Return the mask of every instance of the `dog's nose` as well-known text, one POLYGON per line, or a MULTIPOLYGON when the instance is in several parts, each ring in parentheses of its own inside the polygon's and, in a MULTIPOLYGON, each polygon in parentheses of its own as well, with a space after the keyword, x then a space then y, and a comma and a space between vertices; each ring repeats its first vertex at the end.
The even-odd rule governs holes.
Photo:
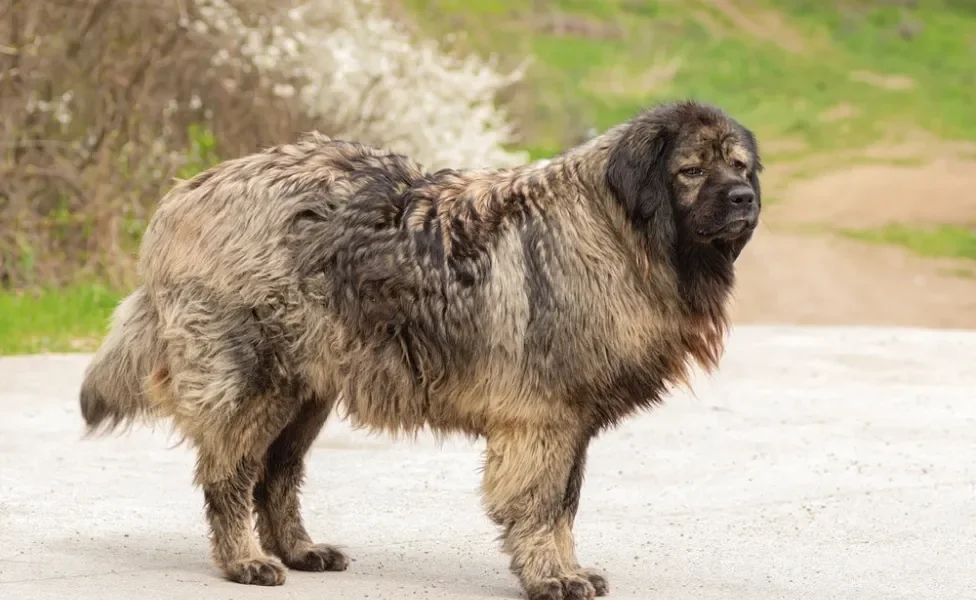
POLYGON ((738 187, 731 190, 728 195, 729 201, 735 205, 752 204, 755 199, 755 195, 752 189, 745 187, 738 187))

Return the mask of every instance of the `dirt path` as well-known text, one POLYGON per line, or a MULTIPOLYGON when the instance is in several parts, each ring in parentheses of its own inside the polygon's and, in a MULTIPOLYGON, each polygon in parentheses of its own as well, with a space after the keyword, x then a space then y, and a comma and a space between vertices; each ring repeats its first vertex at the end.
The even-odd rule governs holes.
POLYGON ((807 224, 813 223, 838 224, 852 228, 880 227, 893 222, 907 224, 921 223, 960 224, 976 225, 976 161, 955 157, 939 157, 921 166, 867 165, 827 173, 807 181, 799 181, 789 187, 785 202, 770 209, 769 218, 782 223, 807 224))
POLYGON ((931 327, 976 328, 976 277, 958 274, 976 271, 976 261, 923 259, 904 249, 863 243, 827 234, 804 234, 797 231, 798 226, 875 227, 890 223, 916 225, 944 223, 976 226, 976 161, 954 157, 939 157, 919 166, 859 166, 792 183, 777 196, 782 200, 769 208, 756 238, 740 259, 738 289, 734 315, 738 323, 862 324, 931 327))

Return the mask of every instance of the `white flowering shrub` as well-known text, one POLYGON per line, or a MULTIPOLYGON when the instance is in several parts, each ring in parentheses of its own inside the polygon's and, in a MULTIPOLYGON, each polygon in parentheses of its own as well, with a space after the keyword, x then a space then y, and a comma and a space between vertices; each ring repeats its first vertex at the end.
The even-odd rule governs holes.
POLYGON ((121 3, 111 0, 66 3, 61 0, 0 0, 0 97, 4 98, 0 131, 0 287, 66 283, 74 279, 97 277, 117 286, 132 282, 136 244, 155 204, 176 177, 185 177, 215 162, 289 140, 309 129, 403 152, 430 168, 511 166, 528 158, 505 148, 515 141, 513 128, 496 99, 499 93, 522 77, 523 69, 501 74, 494 62, 472 57, 459 58, 432 40, 415 39, 368 0, 182 0, 178 2, 121 3))
POLYGON ((443 51, 435 40, 413 40, 403 28, 383 15, 370 0, 339 1, 323 0, 282 5, 267 21, 247 26, 230 0, 207 0, 200 5, 201 20, 193 25, 224 37, 226 44, 214 57, 215 66, 238 61, 235 68, 248 68, 248 62, 271 82, 274 95, 300 100, 302 108, 329 135, 386 147, 410 155, 430 168, 511 166, 526 161, 527 155, 505 150, 514 140, 514 132, 503 109, 494 104, 498 93, 522 78, 524 67, 503 75, 494 63, 471 55, 461 59, 443 51), (240 47, 240 54, 233 57, 225 48, 240 47))

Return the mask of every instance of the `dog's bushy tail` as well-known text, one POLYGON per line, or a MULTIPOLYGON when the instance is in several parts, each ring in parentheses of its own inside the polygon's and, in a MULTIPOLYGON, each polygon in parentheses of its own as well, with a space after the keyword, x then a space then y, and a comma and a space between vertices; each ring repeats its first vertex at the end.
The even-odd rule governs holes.
POLYGON ((143 287, 139 288, 123 300, 113 312, 110 330, 86 370, 80 391, 80 407, 89 434, 109 432, 124 424, 149 416, 152 411, 148 393, 150 378, 162 355, 158 333, 158 315, 143 287))

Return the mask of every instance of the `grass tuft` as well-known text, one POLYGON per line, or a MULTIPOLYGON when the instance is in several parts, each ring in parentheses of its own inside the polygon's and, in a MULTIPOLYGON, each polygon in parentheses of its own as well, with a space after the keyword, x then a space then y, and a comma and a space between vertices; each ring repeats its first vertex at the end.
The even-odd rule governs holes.
POLYGON ((53 352, 85 352, 95 350, 107 330, 110 316, 122 295, 99 285, 88 285, 59 290, 42 290, 31 292, 0 292, 0 354, 23 354, 53 352))
POLYGON ((872 243, 891 244, 902 246, 924 257, 941 258, 962 258, 976 260, 976 227, 964 227, 952 225, 945 225, 929 228, 915 228, 898 224, 893 224, 881 228, 864 230, 843 230, 842 234, 848 237, 872 243))

